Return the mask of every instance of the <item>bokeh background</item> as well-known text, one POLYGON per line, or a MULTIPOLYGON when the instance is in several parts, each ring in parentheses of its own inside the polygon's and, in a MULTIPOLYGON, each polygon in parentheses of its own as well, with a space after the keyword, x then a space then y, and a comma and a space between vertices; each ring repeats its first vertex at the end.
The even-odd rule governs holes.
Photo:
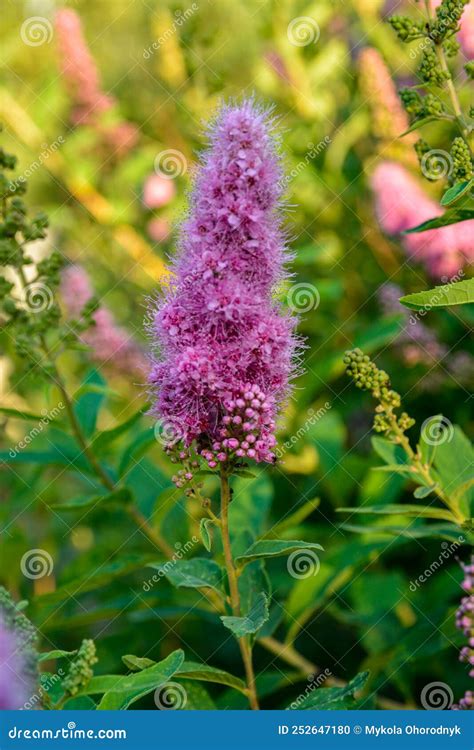
MULTIPOLYGON (((307 337, 303 371, 280 424, 281 462, 242 482, 239 514, 272 525, 316 497, 320 504, 294 524, 301 538, 320 542, 325 549, 318 575, 289 579, 284 561, 271 563, 276 598, 281 602, 275 634, 334 677, 345 681, 363 669, 371 669, 369 707, 377 705, 375 693, 406 707, 418 706, 425 684, 447 679, 456 695, 467 689, 466 673, 456 654, 462 638, 453 625, 461 575, 455 553, 422 585, 409 586, 447 547, 446 537, 424 534, 422 521, 338 513, 342 507, 409 501, 412 493, 399 477, 371 470, 381 462, 370 445, 373 404, 344 378, 342 356, 347 347, 361 346, 389 371, 407 409, 419 422, 441 412, 468 433, 472 427, 470 327, 472 311, 431 311, 423 320, 423 335, 410 339, 408 314, 396 305, 398 296, 434 285, 428 269, 407 256, 401 242, 384 234, 377 222, 370 182, 375 167, 388 158, 404 166, 434 200, 443 192, 444 180, 423 181, 411 144, 390 134, 393 117, 376 84, 385 64, 395 87, 414 80, 417 61, 398 41, 384 18, 403 4, 373 0, 298 2, 286 0, 199 0, 195 3, 148 0, 55 3, 51 0, 4 0, 0 113, 3 147, 19 157, 18 171, 28 176, 30 204, 50 215, 49 238, 35 247, 39 257, 53 247, 86 270, 102 303, 145 353, 146 300, 158 291, 186 204, 186 194, 199 149, 204 145, 203 126, 223 100, 252 95, 275 108, 287 175, 287 228, 294 255, 293 277, 278 294, 301 313, 300 332, 307 337), (72 10, 80 19, 90 57, 77 57, 83 75, 75 82, 63 64, 73 32, 59 29, 54 15, 60 8, 72 10), (103 94, 98 118, 81 114, 81 101, 103 94)), ((29 612, 47 644, 74 649, 83 637, 96 637, 102 671, 118 670, 124 652, 161 658, 183 642, 199 658, 238 672, 238 652, 192 594, 174 590, 164 579, 147 593, 142 587, 147 574, 133 564, 147 546, 140 533, 130 537, 128 521, 119 511, 61 512, 57 506, 82 492, 84 479, 62 467, 27 462, 0 465, 0 581, 18 597, 32 600, 29 612), (18 560, 34 546, 49 551, 55 563, 50 575, 31 581, 22 576, 18 560), (74 596, 60 595, 79 580, 74 596)), ((135 426, 133 450, 118 440, 113 451, 129 453, 129 479, 137 489, 141 511, 149 513, 159 492, 171 486, 172 469, 147 417, 135 426)), ((53 389, 25 375, 9 337, 0 332, 0 387, 2 406, 38 412, 58 402, 53 389)), ((112 361, 97 365, 107 388, 100 393, 99 428, 110 428, 146 403, 145 376, 115 367, 112 361)), ((304 687, 306 678, 263 648, 256 647, 256 673, 267 670, 268 707, 279 706, 304 687)), ((163 534, 176 550, 196 533, 200 509, 178 502, 163 519, 163 534)), ((61 362, 72 393, 77 392, 92 364, 84 351, 65 354, 61 362)), ((4 452, 24 437, 25 425, 4 416, 1 439, 4 452)), ((47 450, 50 434, 35 437, 34 450, 47 450)), ((236 698, 219 690, 214 699, 229 707, 236 698)), ((433 125, 431 136, 442 143, 444 125, 433 125)), ((470 95, 460 73, 461 97, 470 95)), ((417 12, 418 3, 404 3, 404 10, 417 12)))

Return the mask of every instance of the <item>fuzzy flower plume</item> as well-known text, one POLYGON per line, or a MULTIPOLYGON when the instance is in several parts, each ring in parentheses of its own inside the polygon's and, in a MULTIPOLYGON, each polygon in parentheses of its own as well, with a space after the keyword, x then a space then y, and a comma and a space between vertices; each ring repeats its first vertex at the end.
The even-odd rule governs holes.
POLYGON ((401 104, 399 96, 389 70, 379 51, 369 47, 362 50, 358 59, 359 75, 361 90, 369 105, 372 117, 372 127, 374 134, 383 144, 384 153, 413 166, 417 164, 416 155, 412 149, 418 137, 413 133, 408 134, 401 140, 400 135, 409 129, 409 119, 401 104))
MULTIPOLYGON (((371 184, 374 193, 376 215, 383 230, 392 235, 397 235, 429 219, 435 218, 443 213, 443 209, 425 193, 413 176, 403 167, 393 162, 387 161, 379 164, 372 175, 371 184)), ((453 276, 465 265, 474 261, 474 219, 462 222, 416 234, 403 235, 402 243, 408 255, 425 266, 429 273, 434 277, 453 276)))
POLYGON ((36 679, 36 665, 37 659, 35 649, 36 634, 33 627, 24 615, 18 611, 15 604, 6 590, 0 587, 0 710, 16 710, 27 706, 27 702, 33 690, 36 679))
MULTIPOLYGON (((456 614, 456 627, 461 630, 467 639, 467 645, 463 647, 460 653, 460 661, 466 663, 469 667, 469 677, 474 678, 474 557, 472 557, 471 562, 463 566, 464 575, 464 579, 461 585, 466 594, 461 601, 460 606, 456 614)), ((455 710, 474 710, 474 692, 468 689, 457 705, 451 706, 455 710)))
MULTIPOLYGON (((57 11, 55 18, 55 24, 62 74, 67 84, 74 107, 72 114, 72 120, 76 125, 85 124, 98 126, 101 116, 116 105, 115 99, 103 92, 97 67, 84 37, 80 17, 74 10, 64 8, 57 11)), ((123 121, 100 126, 101 134, 118 156, 124 155, 138 140, 138 130, 134 124, 123 121)))
MULTIPOLYGON (((92 356, 94 360, 100 363, 109 365, 125 375, 142 376, 147 366, 144 354, 137 343, 124 328, 118 326, 111 312, 103 307, 99 307, 92 315, 93 325, 81 334, 81 340, 91 348, 92 356)), ((63 271, 61 286, 61 295, 68 313, 72 318, 81 319, 84 308, 94 297, 94 292, 88 276, 84 270, 78 266, 69 266, 63 271)))
POLYGON ((210 130, 210 143, 195 177, 188 216, 181 228, 178 253, 174 263, 174 279, 153 312, 152 336, 157 346, 157 357, 149 377, 155 399, 154 414, 159 419, 170 446, 189 448, 195 440, 194 449, 214 468, 221 462, 228 462, 248 457, 258 462, 274 460, 275 424, 278 408, 288 393, 297 342, 294 332, 296 319, 284 313, 273 297, 274 286, 285 277, 284 264, 287 254, 278 214, 281 196, 281 174, 276 142, 269 115, 250 100, 238 106, 224 106, 210 130))

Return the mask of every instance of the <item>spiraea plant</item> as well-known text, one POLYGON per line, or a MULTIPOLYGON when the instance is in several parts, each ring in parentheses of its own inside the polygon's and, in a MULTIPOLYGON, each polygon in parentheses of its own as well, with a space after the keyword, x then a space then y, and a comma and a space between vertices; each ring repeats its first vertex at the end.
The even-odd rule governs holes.
POLYGON ((405 411, 401 411, 401 395, 392 388, 388 373, 378 367, 370 358, 358 348, 347 352, 344 359, 347 374, 358 388, 369 392, 377 402, 373 427, 382 437, 373 438, 373 447, 385 463, 381 470, 402 475, 415 487, 413 494, 416 499, 425 501, 425 505, 405 504, 371 507, 363 506, 350 511, 355 512, 410 517, 418 520, 431 519, 440 523, 426 527, 427 534, 446 534, 448 538, 458 538, 460 529, 467 539, 472 537, 473 525, 472 513, 473 491, 472 469, 474 453, 471 443, 463 432, 442 415, 431 416, 422 423, 417 444, 413 447, 407 432, 415 426, 415 421, 405 411))
POLYGON ((443 143, 429 143, 421 137, 415 144, 423 175, 429 180, 446 179, 448 186, 441 200, 441 205, 449 208, 440 216, 434 217, 420 225, 421 230, 435 228, 474 218, 474 205, 472 196, 473 176, 473 160, 472 143, 474 124, 474 109, 472 105, 463 107, 464 93, 460 96, 459 87, 466 88, 466 83, 473 78, 473 63, 469 59, 464 65, 464 75, 459 75, 462 65, 464 38, 457 42, 457 35, 461 33, 465 22, 466 39, 472 31, 470 17, 462 18, 469 0, 443 0, 439 2, 424 0, 420 5, 418 17, 394 15, 389 20, 399 39, 411 45, 411 54, 419 59, 418 79, 413 86, 402 89, 400 95, 411 122, 408 132, 421 130, 424 126, 438 121, 446 124, 443 143))

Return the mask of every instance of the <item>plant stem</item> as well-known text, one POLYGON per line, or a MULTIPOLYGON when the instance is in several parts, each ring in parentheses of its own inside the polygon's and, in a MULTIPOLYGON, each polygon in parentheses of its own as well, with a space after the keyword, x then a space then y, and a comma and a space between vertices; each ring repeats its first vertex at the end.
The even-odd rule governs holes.
MULTIPOLYGON (((221 469, 221 529, 225 563, 226 570, 229 584, 230 600, 232 610, 234 617, 240 617, 241 613, 240 596, 238 586, 238 581, 237 574, 233 559, 230 541, 228 515, 230 500, 230 488, 228 475, 225 469, 221 469)), ((252 652, 249 638, 244 636, 238 639, 240 649, 245 668, 249 702, 252 710, 258 710, 259 708, 255 685, 255 678, 252 660, 252 652)))

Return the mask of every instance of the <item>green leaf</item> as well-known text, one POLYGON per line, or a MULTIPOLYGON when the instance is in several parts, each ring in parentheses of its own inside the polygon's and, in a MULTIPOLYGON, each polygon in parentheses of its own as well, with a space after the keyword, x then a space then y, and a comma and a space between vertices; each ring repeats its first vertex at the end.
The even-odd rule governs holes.
MULTIPOLYGON (((210 682, 228 686, 246 694, 246 685, 244 681, 237 677, 223 670, 216 668, 204 663, 189 661, 184 661, 175 673, 177 677, 187 678, 191 680, 210 682)), ((156 662, 147 658, 138 657, 133 655, 126 655, 121 658, 127 667, 134 671, 139 671, 150 667, 156 664, 156 662)))
POLYGON ((407 457, 402 447, 384 438, 374 436, 371 440, 372 446, 374 450, 387 464, 396 465, 407 465, 407 457))
POLYGON ((469 180, 468 180, 457 183, 446 190, 442 197, 440 202, 442 206, 447 206, 454 202, 464 195, 474 184, 474 178, 469 180))
MULTIPOLYGON (((86 436, 89 437, 95 432, 98 414, 105 397, 105 393, 99 390, 99 392, 89 391, 84 392, 78 399, 75 405, 74 410, 78 420, 86 436)), ((81 387, 90 385, 102 388, 106 386, 106 382, 98 370, 93 369, 87 375, 81 387)))
POLYGON ((307 542, 295 540, 283 540, 263 539, 256 542, 247 550, 245 554, 236 558, 236 562, 240 564, 244 564, 252 560, 260 558, 269 558, 287 555, 292 552, 305 549, 318 550, 322 551, 323 547, 316 543, 307 542))
POLYGON ((396 515, 405 515, 411 517, 423 517, 449 521, 453 521, 453 514, 446 510, 437 507, 421 506, 410 504, 386 504, 388 505, 366 506, 336 509, 340 512, 346 512, 356 514, 396 515))
POLYGON ((137 673, 119 678, 113 688, 105 693, 97 708, 99 710, 124 710, 133 703, 170 680, 184 661, 184 654, 182 650, 176 650, 162 661, 137 673))
POLYGON ((422 499, 428 496, 435 490, 437 485, 435 484, 431 486, 424 486, 416 488, 414 492, 414 497, 418 499, 422 499))
POLYGON ((46 413, 42 415, 35 414, 11 408, 5 407, 0 407, 0 414, 17 419, 28 421, 33 421, 37 422, 45 419, 46 417, 48 422, 55 421, 48 418, 46 413))
POLYGON ((77 654, 77 650, 70 651, 58 650, 52 650, 52 651, 40 653, 38 657, 38 662, 41 663, 46 661, 53 660, 69 656, 73 656, 77 654))
POLYGON ((185 661, 177 671, 176 675, 182 677, 186 677, 194 680, 211 682, 228 686, 246 694, 246 685, 241 679, 223 670, 215 668, 206 664, 202 664, 190 661, 185 661))
POLYGON ((96 455, 102 452, 111 445, 111 443, 129 430, 134 424, 141 419, 145 411, 145 407, 142 407, 133 414, 130 418, 113 428, 99 433, 94 440, 91 447, 96 455))
POLYGON ((399 136, 402 137, 417 130, 425 125, 440 120, 439 116, 429 115, 429 116, 415 120, 410 126, 410 127, 399 136))
POLYGON ((409 234, 422 232, 433 229, 472 219, 474 218, 474 210, 470 209, 448 209, 445 213, 440 216, 424 222, 417 226, 405 231, 404 234, 409 234))
POLYGON ((331 710, 350 709, 356 707, 355 694, 363 689, 369 676, 369 672, 362 672, 350 681, 345 687, 325 688, 316 688, 301 700, 298 700, 290 706, 300 710, 331 710))
POLYGON ((435 287, 429 290, 404 296, 399 301, 407 307, 415 310, 422 309, 428 311, 433 308, 441 308, 451 306, 467 304, 474 302, 474 278, 435 287))
POLYGON ((129 669, 133 671, 140 671, 144 669, 148 668, 156 664, 155 661, 147 658, 139 657, 132 655, 122 655, 122 660, 125 665, 129 669))
POLYGON ((147 452, 150 446, 156 444, 156 439, 153 427, 149 427, 142 431, 124 448, 119 464, 118 473, 119 477, 123 477, 131 465, 137 463, 142 456, 147 452))
POLYGON ((180 699, 180 705, 175 707, 178 710, 197 710, 201 711, 206 710, 216 710, 217 706, 212 699, 203 685, 187 680, 180 680, 179 683, 184 690, 185 700, 180 699))
POLYGON ((211 535, 209 530, 213 523, 213 519, 204 517, 200 522, 200 534, 203 544, 207 551, 211 551, 212 541, 211 535))
POLYGON ((268 599, 265 593, 261 593, 257 598, 253 607, 246 616, 241 617, 229 616, 221 616, 222 623, 232 631, 236 638, 243 637, 257 632, 259 629, 269 617, 268 599))
POLYGON ((174 562, 171 561, 163 564, 150 566, 163 573, 172 584, 178 588, 211 588, 223 596, 223 582, 225 579, 224 570, 214 561, 209 559, 196 557, 190 560, 178 560, 174 562))
POLYGON ((66 500, 66 502, 57 504, 53 504, 49 506, 54 509, 70 511, 78 510, 81 511, 97 507, 101 508, 105 506, 109 507, 114 506, 122 507, 133 500, 129 488, 123 488, 103 495, 85 496, 80 496, 66 500))

